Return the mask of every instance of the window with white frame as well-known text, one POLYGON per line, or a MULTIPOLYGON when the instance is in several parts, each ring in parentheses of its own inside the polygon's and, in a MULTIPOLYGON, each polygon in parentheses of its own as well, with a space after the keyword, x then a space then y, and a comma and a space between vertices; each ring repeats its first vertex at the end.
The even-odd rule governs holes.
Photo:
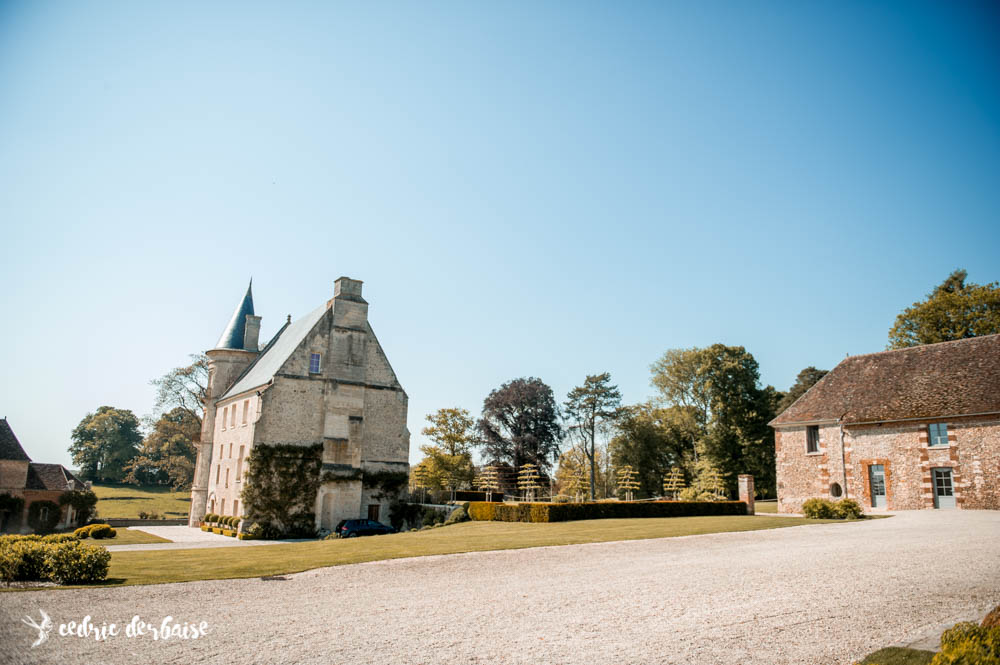
POLYGON ((945 446, 949 446, 947 424, 943 423, 935 423, 928 425, 928 444, 930 447, 945 446))
POLYGON ((311 353, 310 356, 309 373, 319 373, 321 370, 321 354, 317 353, 311 353))
POLYGON ((806 428, 807 442, 807 453, 815 453, 819 452, 819 426, 809 426, 806 428))

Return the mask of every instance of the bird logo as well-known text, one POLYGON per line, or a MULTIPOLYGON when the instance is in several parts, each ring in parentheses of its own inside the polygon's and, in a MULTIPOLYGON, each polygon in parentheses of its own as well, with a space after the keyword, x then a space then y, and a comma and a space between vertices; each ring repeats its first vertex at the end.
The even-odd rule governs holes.
POLYGON ((22 622, 32 628, 38 631, 38 637, 31 646, 33 648, 42 644, 48 640, 49 635, 52 631, 53 623, 51 619, 44 610, 39 610, 41 617, 41 623, 36 622, 31 616, 25 616, 22 622))

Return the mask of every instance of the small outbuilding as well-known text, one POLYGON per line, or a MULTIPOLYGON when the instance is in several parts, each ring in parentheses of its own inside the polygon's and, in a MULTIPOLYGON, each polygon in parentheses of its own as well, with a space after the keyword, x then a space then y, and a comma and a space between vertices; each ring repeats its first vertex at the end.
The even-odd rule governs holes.
POLYGON ((62 528, 72 526, 75 521, 74 509, 68 505, 60 506, 59 499, 65 491, 89 489, 87 484, 79 480, 63 465, 32 462, 14 433, 7 420, 3 417, 0 421, 0 533, 32 531, 39 525, 47 525, 51 528, 62 528))
POLYGON ((812 497, 835 499, 849 497, 858 500, 867 511, 926 509, 1000 509, 1000 334, 848 357, 770 423, 775 430, 778 505, 780 512, 799 512, 804 501, 812 497))

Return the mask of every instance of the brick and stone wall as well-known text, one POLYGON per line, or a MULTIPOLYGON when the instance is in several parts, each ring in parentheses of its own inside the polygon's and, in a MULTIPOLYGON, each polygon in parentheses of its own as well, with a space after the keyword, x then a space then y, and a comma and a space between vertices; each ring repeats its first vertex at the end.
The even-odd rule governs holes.
POLYGON ((934 507, 931 469, 944 467, 952 469, 954 491, 958 509, 1000 509, 1000 421, 995 417, 966 417, 949 420, 933 420, 867 425, 845 425, 843 455, 840 446, 840 428, 836 425, 820 426, 820 448, 818 453, 806 453, 806 427, 781 427, 776 432, 776 461, 780 512, 799 512, 803 501, 811 497, 836 498, 830 494, 830 486, 836 482, 846 490, 845 495, 858 500, 866 510, 872 510, 868 468, 874 463, 885 466, 887 510, 929 509, 934 507), (949 446, 928 446, 927 425, 938 422, 947 422, 949 446))

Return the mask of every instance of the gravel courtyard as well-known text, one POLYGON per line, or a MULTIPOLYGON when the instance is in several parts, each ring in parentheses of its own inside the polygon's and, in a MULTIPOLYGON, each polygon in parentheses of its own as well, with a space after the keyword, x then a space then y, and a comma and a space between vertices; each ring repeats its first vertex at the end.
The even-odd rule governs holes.
POLYGON ((910 642, 948 622, 981 616, 1000 601, 1000 512, 922 511, 867 522, 808 526, 762 531, 407 559, 320 569, 277 579, 251 579, 105 589, 0 593, 0 661, 16 663, 529 663, 624 663, 742 663, 817 665, 849 663, 883 646, 910 642), (135 614, 157 626, 169 615, 178 623, 208 621, 208 635, 195 640, 113 637, 103 642, 58 634, 59 625, 91 616, 93 622, 127 624, 135 614), (30 647, 38 632, 20 622, 27 613, 40 622, 40 609, 50 614, 55 627, 46 643, 30 647))

